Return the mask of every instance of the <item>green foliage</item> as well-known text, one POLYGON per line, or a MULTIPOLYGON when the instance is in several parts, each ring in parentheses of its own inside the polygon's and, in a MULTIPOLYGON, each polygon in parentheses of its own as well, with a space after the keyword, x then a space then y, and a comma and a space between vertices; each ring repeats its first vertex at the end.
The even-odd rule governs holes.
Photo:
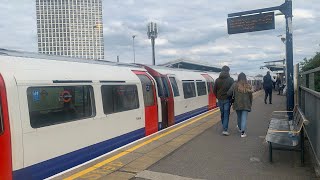
POLYGON ((300 63, 301 68, 302 72, 304 72, 315 68, 320 67, 320 52, 317 52, 315 56, 309 59, 305 58, 304 57, 303 62, 300 63))
MULTIPOLYGON (((303 72, 314 69, 320 67, 320 52, 317 52, 315 56, 314 57, 309 59, 305 58, 304 57, 303 62, 300 63, 301 71, 303 72)), ((316 91, 320 92, 320 72, 316 72, 314 75, 315 85, 315 91, 316 91)))
POLYGON ((315 75, 315 91, 320 92, 320 72, 316 72, 315 75))

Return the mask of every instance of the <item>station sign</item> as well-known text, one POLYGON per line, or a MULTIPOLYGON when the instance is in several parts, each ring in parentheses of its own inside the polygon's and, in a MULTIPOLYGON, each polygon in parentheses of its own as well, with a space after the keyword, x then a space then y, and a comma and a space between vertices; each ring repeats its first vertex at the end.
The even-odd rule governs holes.
POLYGON ((274 12, 271 12, 267 13, 263 13, 259 14, 242 16, 238 17, 228 18, 227 20, 228 30, 228 34, 246 33, 247 32, 261 31, 266 30, 275 29, 275 19, 274 12))

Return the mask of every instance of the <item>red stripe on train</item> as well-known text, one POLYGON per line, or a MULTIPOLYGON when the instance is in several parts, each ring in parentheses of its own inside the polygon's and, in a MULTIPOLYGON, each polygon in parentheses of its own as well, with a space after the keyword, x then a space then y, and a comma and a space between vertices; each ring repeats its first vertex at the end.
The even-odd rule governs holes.
POLYGON ((0 158, 0 179, 3 180, 11 180, 12 178, 12 166, 11 145, 11 140, 10 135, 11 137, 10 130, 9 119, 8 108, 7 97, 4 80, 0 73, 0 90, 1 104, 2 110, 1 108, 2 113, 3 127, 3 131, 0 135, 0 145, 1 149, 0 158))

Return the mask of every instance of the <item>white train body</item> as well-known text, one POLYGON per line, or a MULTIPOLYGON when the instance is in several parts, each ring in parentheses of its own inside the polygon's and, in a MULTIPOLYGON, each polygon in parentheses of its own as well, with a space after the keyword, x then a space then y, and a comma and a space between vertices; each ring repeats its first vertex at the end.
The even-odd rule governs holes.
POLYGON ((83 61, 60 57, 18 57, 3 53, 0 57, 0 105, 1 110, 0 129, 0 144, 3 150, 0 156, 3 166, 0 167, 0 179, 43 179, 85 162, 138 139, 216 107, 216 99, 213 93, 213 84, 219 73, 206 73, 157 67, 145 67, 114 64, 102 62, 83 61))

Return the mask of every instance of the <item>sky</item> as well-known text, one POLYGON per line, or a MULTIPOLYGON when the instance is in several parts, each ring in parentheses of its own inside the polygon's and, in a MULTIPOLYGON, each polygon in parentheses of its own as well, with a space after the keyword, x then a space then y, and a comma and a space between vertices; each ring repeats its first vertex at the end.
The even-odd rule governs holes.
MULTIPOLYGON (((285 18, 281 15, 275 16, 276 26, 274 30, 228 35, 227 30, 227 18, 229 13, 281 5, 285 0, 196 0, 192 1, 178 0, 103 0, 103 27, 105 51, 105 60, 116 61, 119 54, 120 62, 133 63, 133 42, 132 35, 136 35, 135 40, 136 63, 152 64, 152 56, 151 43, 147 36, 147 24, 152 21, 157 23, 159 32, 155 47, 156 51, 156 65, 182 58, 187 60, 220 67, 226 64, 230 66, 232 72, 243 72, 253 76, 260 73, 259 67, 263 65, 265 61, 270 61, 284 59, 285 53, 285 47, 278 35, 285 35, 285 18)), ((35 0, 0 0, 0 48, 33 52, 37 52, 37 40, 35 0)), ((315 52, 320 51, 320 5, 319 0, 293 0, 293 32, 294 64, 315 55, 315 52)))

